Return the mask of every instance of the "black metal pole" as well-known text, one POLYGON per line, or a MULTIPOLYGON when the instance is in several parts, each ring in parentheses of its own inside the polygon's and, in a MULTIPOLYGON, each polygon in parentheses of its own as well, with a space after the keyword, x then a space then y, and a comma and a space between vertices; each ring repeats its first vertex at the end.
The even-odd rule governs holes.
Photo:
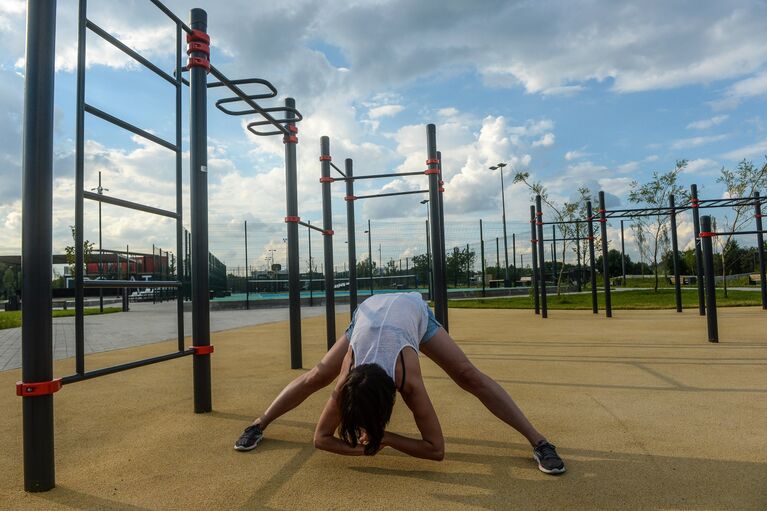
POLYGON ((680 313, 683 311, 682 303, 681 280, 679 270, 679 257, 676 215, 675 198, 673 194, 669 194, 669 200, 672 249, 672 259, 674 278, 675 297, 676 311, 680 313))
POLYGON ((535 205, 530 205, 531 240, 532 252, 531 250, 532 268, 531 285, 533 290, 534 306, 535 314, 540 314, 540 303, 538 282, 537 255, 537 246, 536 215, 535 205))
POLYGON ((621 232, 621 259, 622 281, 622 286, 626 288, 626 276, 625 253, 625 247, 624 224, 624 220, 620 220, 621 232))
MULTIPOLYGON (((309 305, 312 306, 314 305, 313 298, 313 289, 312 291, 313 283, 313 276, 311 242, 311 235, 312 229, 311 227, 307 229, 308 241, 309 268, 309 305)), ((307 221, 307 224, 311 225, 311 221, 307 221)))
POLYGON ((767 286, 765 266, 765 255, 763 229, 760 194, 758 191, 754 193, 755 204, 754 202, 757 237, 757 249, 760 279, 761 296, 762 306, 764 310, 767 310, 767 286))
POLYGON ((496 242, 496 271, 494 276, 496 281, 499 277, 500 267, 500 259, 499 254, 500 256, 499 245, 499 238, 497 237, 495 238, 496 242))
MULTIPOLYGON (((297 164, 296 148, 298 139, 292 135, 284 137, 286 174, 287 236, 288 264, 289 312, 291 368, 298 369, 302 367, 302 348, 300 292, 299 242, 298 235, 297 164)), ((285 117, 290 120, 287 126, 291 133, 298 132, 294 120, 295 99, 291 98, 285 98, 285 105, 288 109, 285 117)))
POLYGON ((499 165, 501 180, 502 209, 503 236, 504 242, 504 260, 505 264, 504 273, 504 287, 509 287, 510 283, 508 270, 509 266, 508 257, 507 228, 506 223, 505 200, 505 191, 503 175, 503 170, 506 165, 499 165))
MULTIPOLYGON (((78 43, 76 99, 76 128, 75 151, 75 263, 74 283, 75 287, 75 365, 77 374, 83 374, 85 370, 84 357, 84 292, 82 276, 82 269, 84 262, 83 246, 84 186, 84 135, 85 123, 84 118, 85 92, 86 50, 86 20, 87 4, 86 0, 80 0, 78 10, 78 43)), ((31 17, 28 24, 31 30, 31 17)))
MULTIPOLYGON (((207 74, 204 68, 196 66, 190 68, 190 148, 190 162, 192 269, 192 345, 205 347, 210 345, 209 288, 208 209, 207 159, 207 74)), ((194 354, 193 359, 194 391, 194 413, 203 413, 212 411, 210 354, 194 354)), ((202 9, 196 8, 191 10, 190 25, 192 29, 207 33, 207 12, 202 9)), ((192 57, 207 58, 203 52, 192 52, 192 57)))
POLYGON ((580 222, 576 222, 576 238, 578 238, 576 241, 576 255, 577 259, 576 274, 576 288, 578 292, 582 292, 582 277, 581 254, 581 240, 582 236, 580 222))
POLYGON ((442 243, 440 221, 440 180, 438 164, 439 162, 436 147, 436 126, 432 124, 427 124, 427 161, 428 169, 430 208, 430 221, 432 252, 432 264, 434 279, 434 290, 433 295, 436 320, 447 329, 445 279, 445 273, 443 265, 443 259, 440 253, 442 243))
POLYGON ((698 199, 698 192, 696 184, 691 184, 691 204, 693 220, 695 249, 696 277, 698 296, 699 313, 701 316, 705 315, 705 298, 703 276, 703 265, 700 232, 700 217, 698 199))
MULTIPOLYGON (((98 207, 99 238, 99 276, 103 278, 102 263, 103 246, 102 243, 102 202, 99 200, 98 207)), ((99 309, 100 313, 103 313, 103 307, 104 303, 103 298, 103 289, 99 288, 99 309)), ((99 195, 103 194, 102 179, 102 173, 103 172, 99 171, 98 188, 97 188, 99 195)))
MULTIPOLYGON (((29 0, 27 4, 27 26, 23 132, 22 274, 22 379, 24 383, 50 382, 53 378, 52 349, 52 322, 51 303, 53 151, 54 85, 55 30, 56 26, 56 1, 29 0)), ((22 397, 24 482, 25 490, 31 492, 47 491, 55 487, 53 396, 51 392, 43 395, 22 397)))
POLYGON ((707 328, 709 342, 718 342, 718 327, 717 320, 715 279, 714 272, 713 254, 711 224, 711 217, 707 215, 700 217, 700 224, 701 230, 699 234, 701 241, 702 254, 705 278, 705 290, 706 306, 707 328))
POLYGON ((370 294, 372 297, 374 293, 373 274, 373 270, 372 247, 372 241, 371 222, 368 218, 368 228, 367 232, 368 236, 368 260, 370 284, 370 294))
MULTIPOLYGON (((182 73, 183 59, 186 51, 182 48, 182 30, 181 23, 177 21, 176 32, 176 53, 175 70, 176 74, 175 95, 175 141, 177 149, 175 156, 176 184, 176 270, 176 279, 183 283, 185 270, 182 266, 184 259, 184 245, 185 231, 183 225, 183 154, 181 149, 183 140, 182 111, 184 83, 182 73)), ((177 351, 184 351, 185 345, 184 302, 184 295, 183 288, 176 288, 177 341, 177 351)))
MULTIPOLYGON (((330 160, 321 158, 322 193, 323 213, 323 226, 324 260, 325 270, 324 274, 325 290, 326 324, 327 349, 330 350, 334 344, 336 339, 335 308, 335 298, 334 293, 335 289, 334 276, 333 243, 332 209, 331 203, 330 160)), ((329 137, 323 136, 321 140, 321 155, 330 157, 329 137)))
MULTIPOLYGON (((349 288, 350 314, 353 316, 358 304, 358 285, 357 281, 355 224, 354 189, 353 180, 346 181, 347 223, 348 256, 349 264, 349 288)), ((345 159, 345 174, 349 177, 353 177, 353 163, 352 159, 345 159)))
MULTIPOLYGON (((446 273, 446 251, 445 247, 446 241, 444 219, 444 203, 443 198, 444 184, 442 170, 442 158, 440 150, 436 152, 438 175, 438 210, 437 215, 439 231, 439 250, 438 254, 441 259, 441 273, 439 276, 440 287, 442 295, 442 306, 443 310, 442 319, 442 325, 446 331, 449 331, 448 318, 448 297, 446 273)), ((432 139, 435 151, 436 149, 436 127, 433 128, 432 139)), ((427 126, 427 144, 430 130, 427 126)), ((431 151, 429 150, 429 159, 431 159, 431 151)))
POLYGON ((607 224, 604 191, 599 191, 599 205, 601 240, 603 263, 603 282, 605 297, 605 309, 607 318, 612 317, 610 281, 608 251, 608 241, 607 224))
MULTIPOLYGON (((558 283, 557 258, 556 226, 552 224, 552 255, 553 267, 552 280, 554 283, 558 283)), ((562 242, 565 243, 565 241, 562 242)))
POLYGON ((515 233, 512 233, 512 265, 514 269, 511 284, 512 287, 516 287, 517 275, 517 268, 516 245, 516 238, 515 233))
POLYGON ((482 289, 482 297, 486 296, 485 271, 485 250, 483 232, 483 228, 482 219, 480 219, 480 237, 481 259, 481 267, 482 289))
POLYGON ((245 277, 246 299, 246 309, 249 310, 249 287, 250 274, 248 268, 248 241, 247 220, 244 220, 244 229, 245 251, 245 277))
POLYGON ((540 195, 537 195, 535 203, 536 213, 536 219, 535 223, 537 228, 538 254, 538 275, 539 287, 541 295, 541 313, 543 319, 547 318, 547 295, 545 269, 545 258, 544 237, 542 217, 542 200, 540 195))
POLYGON ((590 263, 590 281, 592 301, 592 312, 597 315, 598 311, 598 303, 596 277, 595 251, 594 242, 593 214, 591 200, 586 202, 587 209, 588 231, 588 239, 590 263))
POLYGON ((433 275, 431 261, 430 236, 429 229, 429 223, 428 217, 425 223, 426 228, 427 262, 427 280, 428 294, 427 296, 429 300, 433 300, 433 275))

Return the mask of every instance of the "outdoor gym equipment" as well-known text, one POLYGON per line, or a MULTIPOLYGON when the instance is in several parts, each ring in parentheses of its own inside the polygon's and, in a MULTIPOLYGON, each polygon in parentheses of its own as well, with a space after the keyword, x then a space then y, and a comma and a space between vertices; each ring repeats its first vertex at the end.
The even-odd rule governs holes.
POLYGON ((53 394, 64 385, 159 362, 191 355, 193 359, 194 409, 197 414, 212 410, 210 362, 209 277, 207 171, 207 88, 225 87, 235 95, 215 102, 220 111, 232 115, 257 114, 259 119, 248 124, 248 129, 258 135, 284 134, 288 164, 295 176, 295 122, 302 119, 289 98, 284 107, 262 108, 255 100, 275 97, 277 92, 273 85, 262 79, 230 80, 211 64, 206 11, 192 8, 190 25, 186 24, 158 0, 149 0, 174 23, 176 28, 176 53, 174 75, 165 72, 87 18, 87 0, 79 0, 76 129, 76 173, 75 236, 76 258, 75 374, 59 378, 53 378, 50 268, 52 257, 52 168, 54 69, 56 14, 56 0, 29 0, 27 8, 27 41, 24 115, 22 265, 23 271, 22 380, 15 386, 23 407, 24 482, 26 491, 47 491, 55 486, 53 407, 53 394), (83 300, 85 288, 181 288, 180 263, 176 269, 176 279, 167 281, 84 280, 83 225, 84 198, 176 220, 176 251, 181 255, 183 234, 181 171, 182 160, 181 95, 183 85, 190 88, 190 118, 191 248, 192 346, 184 348, 182 293, 177 293, 178 346, 176 352, 86 372, 84 353, 83 300), (170 211, 84 190, 84 116, 85 112, 162 146, 175 153, 176 187, 176 210, 170 211), (91 31, 175 87, 175 140, 171 142, 116 117, 85 102, 85 53, 86 29, 91 31), (250 84, 264 85, 268 93, 248 95, 239 86, 250 84), (224 105, 243 101, 248 108, 236 111, 228 110, 224 105), (284 112, 284 118, 276 119, 272 112, 284 112), (207 83, 208 73, 220 81, 207 83), (182 35, 186 35, 187 49, 182 49, 182 35), (269 132, 256 129, 266 125, 273 127, 269 132), (182 77, 182 71, 189 71, 189 80, 182 77), (186 66, 181 65, 185 53, 187 57, 186 66))

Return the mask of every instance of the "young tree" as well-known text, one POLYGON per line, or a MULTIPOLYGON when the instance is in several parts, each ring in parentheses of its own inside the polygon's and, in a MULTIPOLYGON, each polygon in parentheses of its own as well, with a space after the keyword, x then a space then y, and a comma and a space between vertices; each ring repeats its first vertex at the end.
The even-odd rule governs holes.
MULTIPOLYGON (((591 191, 585 187, 577 188, 578 196, 575 202, 566 202, 559 204, 551 199, 546 189, 541 182, 531 182, 529 172, 518 171, 514 176, 513 183, 522 183, 531 191, 531 201, 534 201, 536 196, 540 194, 542 202, 554 213, 554 221, 567 223, 560 223, 555 227, 559 233, 561 253, 561 260, 564 261, 569 247, 576 255, 579 249, 583 259, 588 252, 587 245, 582 244, 588 240, 577 241, 571 245, 568 239, 573 238, 585 238, 587 231, 586 225, 581 223, 576 224, 574 220, 586 218, 586 202, 591 200, 591 191), (578 242, 582 245, 577 246, 578 242)), ((557 295, 561 294, 562 282, 565 270, 565 264, 559 265, 559 272, 557 276, 557 295)), ((549 233, 544 232, 544 237, 549 233)))
MULTIPOLYGON (((76 278, 77 273, 76 262, 76 256, 74 243, 72 244, 74 245, 65 247, 65 253, 72 277, 76 278)), ((83 243, 84 265, 87 265, 93 252, 94 243, 84 239, 83 243)), ((75 227, 70 225, 71 234, 74 242, 76 238, 76 234, 75 227)), ((85 270, 85 268, 81 268, 80 270, 85 270)))
MULTIPOLYGON (((652 177, 647 183, 641 184, 634 180, 630 186, 629 201, 642 207, 653 208, 668 208, 670 195, 686 200, 688 195, 684 188, 678 184, 678 177, 687 165, 687 160, 680 160, 676 162, 675 168, 665 173, 653 172, 652 177)), ((637 236, 638 241, 643 236, 643 244, 647 244, 647 250, 653 263, 653 269, 655 280, 653 291, 657 292, 659 283, 659 257, 667 250, 669 243, 669 216, 665 214, 659 214, 652 217, 635 217, 633 228, 637 236)), ((642 253, 642 248, 640 244, 640 253, 642 253)))
MULTIPOLYGON (((717 181, 725 186, 725 193, 729 198, 752 197, 755 192, 767 187, 767 163, 760 168, 756 166, 750 161, 744 159, 738 165, 736 170, 729 170, 723 167, 717 181)), ((749 201, 744 201, 732 207, 732 213, 724 215, 722 228, 724 232, 733 232, 742 229, 752 218, 749 213, 753 211, 753 206, 749 201)), ((734 233, 723 236, 718 236, 714 238, 719 249, 719 253, 725 296, 728 294, 726 278, 727 270, 727 258, 730 254, 732 248, 736 246, 733 242, 734 233)))

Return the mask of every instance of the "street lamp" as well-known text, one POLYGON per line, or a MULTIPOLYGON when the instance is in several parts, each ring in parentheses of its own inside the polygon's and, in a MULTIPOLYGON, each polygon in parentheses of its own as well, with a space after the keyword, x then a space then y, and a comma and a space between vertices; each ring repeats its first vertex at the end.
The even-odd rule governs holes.
MULTIPOLYGON (((99 226, 99 276, 103 277, 102 244, 102 204, 100 200, 98 204, 99 226)), ((103 192, 110 190, 103 187, 101 177, 102 172, 99 170, 98 187, 96 188, 92 188, 91 191, 96 191, 99 195, 103 195, 103 192)), ((103 289, 100 289, 99 298, 100 296, 100 312, 103 312, 103 289)))
POLYGON ((369 255, 368 259, 369 265, 370 285, 371 297, 374 293, 373 286, 373 279, 372 256, 372 252, 371 231, 371 227, 370 220, 368 220, 368 230, 364 231, 364 233, 368 234, 368 243, 369 255))
POLYGON ((508 165, 502 161, 495 166, 488 167, 491 170, 496 170, 500 169, 501 183, 502 207, 503 236, 504 240, 504 258, 505 262, 504 283, 504 287, 509 287, 508 260, 508 255, 507 232, 506 223, 505 200, 505 192, 503 174, 503 168, 508 165))
POLYGON ((431 260, 430 240, 429 223, 430 212, 429 207, 429 199, 424 199, 419 203, 426 205, 426 211, 427 215, 426 220, 426 234, 427 256, 427 284, 428 292, 427 296, 429 300, 432 300, 432 283, 431 260))

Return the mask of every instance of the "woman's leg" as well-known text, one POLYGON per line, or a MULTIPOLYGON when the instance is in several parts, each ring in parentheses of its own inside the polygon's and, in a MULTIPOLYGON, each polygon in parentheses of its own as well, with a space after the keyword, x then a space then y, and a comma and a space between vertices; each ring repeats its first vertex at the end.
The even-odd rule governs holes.
POLYGON ((420 345, 419 349, 445 371, 460 387, 476 396, 494 415, 517 430, 534 446, 546 439, 532 425, 505 390, 496 382, 475 367, 460 348, 441 326, 434 335, 427 341, 420 345))
POLYGON ((286 386, 274 400, 263 414, 252 423, 257 424, 264 430, 272 421, 298 406, 310 395, 331 383, 338 376, 344 358, 349 348, 349 341, 344 333, 323 357, 321 361, 311 370, 299 376, 286 386))

